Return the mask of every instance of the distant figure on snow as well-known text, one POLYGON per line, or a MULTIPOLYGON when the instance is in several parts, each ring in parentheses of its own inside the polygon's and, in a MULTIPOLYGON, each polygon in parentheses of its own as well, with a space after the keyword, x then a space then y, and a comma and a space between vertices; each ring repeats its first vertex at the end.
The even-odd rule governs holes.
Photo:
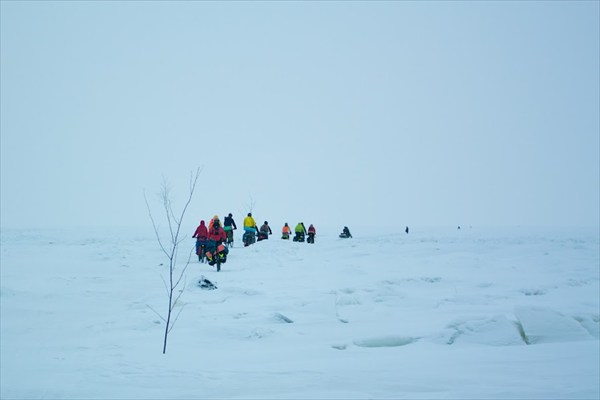
POLYGON ((289 240, 289 238, 291 234, 291 229, 288 224, 287 221, 282 229, 282 239, 289 240))
POLYGON ((226 256, 229 250, 224 246, 220 245, 226 241, 226 234, 224 230, 220 225, 220 221, 218 219, 214 221, 212 228, 208 232, 208 242, 206 246, 206 252, 205 254, 211 266, 216 263, 216 257, 220 258, 222 263, 226 263, 226 256))
POLYGON ((243 223, 244 227, 243 242, 245 247, 250 245, 254 243, 256 235, 257 230, 256 223, 253 217, 252 218, 252 213, 249 212, 245 218, 243 223))
POLYGON ((338 236, 341 238, 352 238, 352 236, 350 232, 348 227, 346 226, 344 226, 342 233, 338 236))
POLYGON ((192 237, 196 239, 196 253, 198 256, 200 262, 204 262, 204 250, 208 242, 208 230, 205 224, 205 220, 201 220, 200 223, 192 237))
POLYGON ((258 241, 264 240, 269 238, 268 237, 271 233, 272 235, 272 231, 266 220, 263 225, 261 227, 259 231, 258 237, 258 241))
POLYGON ((303 242, 305 241, 306 229, 302 221, 296 225, 295 230, 295 235, 293 239, 293 241, 298 242, 303 242))
POLYGON ((255 233, 257 230, 256 222, 252 216, 252 213, 248 213, 246 218, 244 220, 244 224, 243 222, 245 232, 250 232, 255 233))
POLYGON ((307 232, 308 234, 307 243, 311 243, 314 244, 314 239, 316 234, 316 230, 314 226, 311 223, 310 225, 307 232))
POLYGON ((410 227, 406 226, 405 231, 406 234, 410 233, 409 232, 409 228, 410 227))
POLYGON ((227 237, 227 241, 226 243, 230 245, 233 243, 233 230, 236 230, 237 228, 236 224, 233 218, 232 213, 229 213, 227 217, 225 217, 224 222, 224 227, 223 227, 227 237))

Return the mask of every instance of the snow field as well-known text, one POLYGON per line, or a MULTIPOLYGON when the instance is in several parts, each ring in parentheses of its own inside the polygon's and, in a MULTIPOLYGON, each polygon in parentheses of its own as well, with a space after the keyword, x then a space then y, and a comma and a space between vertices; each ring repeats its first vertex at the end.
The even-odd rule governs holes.
MULTIPOLYGON (((49 232, 2 231, 1 285, 1 398, 597 398, 599 394, 599 235, 593 231, 549 232, 464 229, 439 230, 338 239, 334 232, 318 235, 314 245, 280 240, 277 235, 247 248, 241 247, 241 234, 236 230, 236 243, 220 273, 193 257, 186 274, 180 317, 169 337, 166 356, 161 353, 164 324, 154 311, 164 315, 168 300, 161 276, 166 279, 166 262, 150 232, 139 231, 49 232), (196 283, 203 276, 218 284, 217 290, 202 290, 196 283)), ((181 248, 182 255, 194 246, 192 239, 181 248)))

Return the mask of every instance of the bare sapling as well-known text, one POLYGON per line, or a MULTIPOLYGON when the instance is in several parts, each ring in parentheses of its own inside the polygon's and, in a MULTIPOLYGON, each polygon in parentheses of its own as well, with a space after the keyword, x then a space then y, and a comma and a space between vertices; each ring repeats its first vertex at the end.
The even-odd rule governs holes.
POLYGON ((246 208, 248 213, 253 213, 253 212, 255 205, 255 201, 251 194, 250 196, 249 194, 249 203, 246 204, 246 208))
POLYGON ((185 305, 182 305, 176 315, 173 318, 173 311, 179 304, 185 285, 184 277, 186 270, 190 263, 195 245, 190 251, 183 267, 178 268, 178 259, 179 247, 183 241, 187 239, 185 235, 181 236, 181 225, 189 205, 190 205, 201 170, 198 168, 195 173, 190 173, 189 192, 187 199, 178 217, 173 210, 170 189, 167 181, 163 179, 159 196, 165 216, 168 234, 165 234, 166 240, 162 237, 159 231, 159 227, 154 218, 147 198, 144 193, 144 197, 152 225, 160 248, 167 258, 169 270, 168 283, 163 276, 163 280, 168 298, 168 306, 166 318, 149 306, 148 307, 158 315, 165 324, 163 344, 163 354, 166 353, 167 342, 168 336, 178 319, 185 305), (183 284, 182 289, 178 290, 179 286, 183 284))

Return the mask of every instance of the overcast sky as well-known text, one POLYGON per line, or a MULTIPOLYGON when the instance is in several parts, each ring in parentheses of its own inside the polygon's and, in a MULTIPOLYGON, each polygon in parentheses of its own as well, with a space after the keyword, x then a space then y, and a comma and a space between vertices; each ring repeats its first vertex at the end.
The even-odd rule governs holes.
POLYGON ((144 189, 153 204, 164 175, 171 184, 176 207, 185 198, 190 171, 204 167, 188 217, 190 226, 215 214, 233 213, 239 224, 251 205, 258 221, 269 220, 277 229, 284 222, 341 227, 345 225, 575 225, 599 226, 599 5, 598 1, 462 2, 99 2, 1 1, 1 227, 47 227, 148 225, 144 189))

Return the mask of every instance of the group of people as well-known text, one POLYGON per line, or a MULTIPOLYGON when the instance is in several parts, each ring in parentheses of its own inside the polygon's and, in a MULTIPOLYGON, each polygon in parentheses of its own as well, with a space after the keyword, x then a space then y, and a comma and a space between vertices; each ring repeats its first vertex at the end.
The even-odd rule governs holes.
POLYGON ((215 215, 209 222, 208 228, 203 220, 201 220, 192 237, 196 239, 196 253, 201 263, 206 259, 211 266, 218 262, 225 263, 227 259, 228 247, 232 245, 233 241, 233 230, 238 229, 231 213, 225 218, 222 226, 218 215, 215 215))
MULTIPOLYGON (((303 222, 299 222, 295 227, 294 232, 295 234, 292 240, 296 242, 305 242, 305 237, 307 243, 314 243, 314 239, 316 235, 316 228, 311 223, 307 231, 303 222)), ((282 229, 282 239, 289 240, 292 231, 287 222, 282 229)))
POLYGON ((259 241, 267 239, 270 234, 272 234, 272 230, 268 224, 268 221, 264 221, 264 223, 259 229, 252 215, 252 213, 248 213, 244 220, 244 231, 243 240, 244 246, 248 246, 252 244, 257 240, 259 241))
MULTIPOLYGON (((228 248, 233 245, 233 231, 238 229, 231 213, 225 218, 222 225, 217 214, 210 220, 208 226, 206 226, 205 220, 201 220, 192 237, 196 239, 196 252, 200 262, 208 261, 209 265, 213 265, 219 261, 218 265, 227 261, 228 248)), ((265 240, 274 233, 266 220, 259 229, 251 213, 248 213, 244 220, 243 225, 244 234, 243 239, 244 246, 248 246, 258 241, 265 240)), ((305 242, 315 244, 316 229, 312 223, 307 230, 303 222, 299 222, 295 227, 293 241, 298 242, 305 242)), ((291 227, 286 222, 282 228, 282 234, 281 239, 288 240, 292 233, 291 227)), ((345 226, 342 233, 338 236, 341 238, 352 238, 349 229, 345 226)))
POLYGON ((255 239, 259 241, 267 239, 274 233, 272 231, 268 221, 264 221, 266 222, 260 227, 260 229, 256 226, 256 222, 252 216, 252 213, 248 213, 248 214, 244 220, 244 236, 243 238, 244 246, 248 246, 254 243, 255 239))
MULTIPOLYGON (((259 229, 251 213, 248 214, 244 221, 244 231, 245 231, 243 240, 245 247, 253 243, 254 243, 254 236, 256 236, 258 241, 268 239, 269 235, 273 234, 272 230, 267 220, 259 229)), ((307 230, 303 222, 299 222, 295 228, 295 235, 292 241, 305 242, 305 236, 308 235, 308 239, 306 241, 309 243, 314 243, 314 238, 316 235, 316 228, 311 224, 307 230)), ((292 230, 286 221, 282 229, 282 239, 289 240, 292 230)))

